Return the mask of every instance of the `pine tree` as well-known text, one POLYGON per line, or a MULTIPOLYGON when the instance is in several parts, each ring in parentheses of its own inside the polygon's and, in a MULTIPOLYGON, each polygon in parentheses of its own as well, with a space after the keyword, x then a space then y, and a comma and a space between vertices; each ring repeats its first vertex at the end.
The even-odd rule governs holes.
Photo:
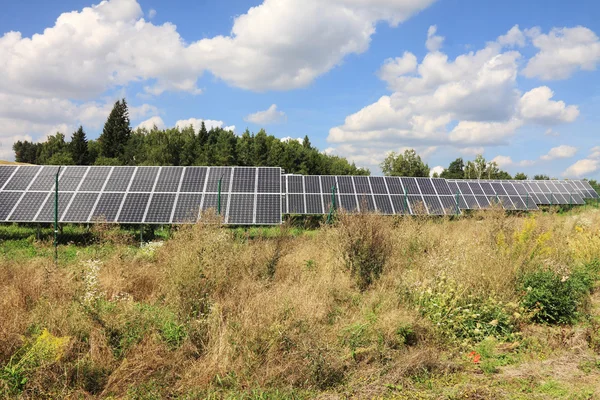
POLYGON ((101 144, 102 154, 103 157, 112 158, 120 158, 124 163, 128 160, 122 160, 128 140, 131 136, 131 129, 127 105, 125 99, 120 100, 116 102, 106 122, 102 133, 99 138, 101 144))
POLYGON ((76 165, 89 165, 89 159, 88 142, 85 133, 81 125, 78 130, 72 134, 72 138, 70 144, 70 150, 73 161, 76 165))
POLYGON ((307 150, 312 148, 311 143, 308 136, 306 134, 304 138, 302 144, 305 149, 307 149, 307 150))

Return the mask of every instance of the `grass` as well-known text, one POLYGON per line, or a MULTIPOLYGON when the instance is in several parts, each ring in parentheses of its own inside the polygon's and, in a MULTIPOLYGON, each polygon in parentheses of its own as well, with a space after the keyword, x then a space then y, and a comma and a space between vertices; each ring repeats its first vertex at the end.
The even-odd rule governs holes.
POLYGON ((0 227, 0 397, 45 398, 172 398, 183 399, 376 398, 420 399, 496 398, 583 399, 600 397, 600 297, 597 291, 600 254, 600 212, 592 207, 565 212, 510 216, 499 210, 452 219, 388 218, 375 215, 340 215, 334 226, 316 226, 300 219, 280 227, 227 228, 213 224, 147 231, 142 236, 151 243, 140 246, 138 230, 105 225, 63 227, 58 249, 58 267, 53 262, 53 233, 50 227, 11 225, 0 227), (539 319, 540 310, 568 310, 565 318, 539 319), (533 292, 526 289, 540 272, 548 279, 533 292))

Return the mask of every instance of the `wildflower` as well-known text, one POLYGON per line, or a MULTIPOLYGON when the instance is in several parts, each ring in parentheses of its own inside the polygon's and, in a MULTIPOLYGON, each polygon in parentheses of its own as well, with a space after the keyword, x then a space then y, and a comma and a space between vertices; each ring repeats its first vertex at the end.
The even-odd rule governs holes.
POLYGON ((469 353, 469 357, 473 363, 479 363, 481 358, 481 355, 474 351, 472 351, 469 353))

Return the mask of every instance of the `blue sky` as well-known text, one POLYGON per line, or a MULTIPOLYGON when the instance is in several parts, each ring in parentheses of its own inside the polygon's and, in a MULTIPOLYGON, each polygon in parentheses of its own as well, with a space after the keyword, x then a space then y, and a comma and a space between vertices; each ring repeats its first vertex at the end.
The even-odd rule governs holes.
POLYGON ((15 139, 38 140, 58 130, 68 134, 82 123, 90 138, 97 137, 115 99, 125 95, 131 107, 133 126, 198 124, 201 119, 214 126, 231 127, 236 133, 263 128, 280 138, 308 136, 321 150, 345 156, 379 175, 378 165, 387 152, 415 148, 432 167, 445 166, 459 155, 470 160, 480 153, 510 172, 543 173, 555 176, 600 178, 600 138, 598 134, 600 95, 598 65, 600 61, 600 6, 599 2, 434 0, 332 0, 200 1, 114 0, 106 1, 12 1, 0 18, 0 64, 0 158, 12 158, 11 145, 15 139))

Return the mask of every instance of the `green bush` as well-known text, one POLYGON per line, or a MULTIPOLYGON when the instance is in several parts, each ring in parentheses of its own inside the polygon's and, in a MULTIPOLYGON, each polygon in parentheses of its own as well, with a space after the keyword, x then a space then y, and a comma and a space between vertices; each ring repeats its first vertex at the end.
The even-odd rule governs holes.
POLYGON ((422 315, 429 319, 443 339, 461 341, 465 343, 478 342, 488 337, 493 337, 500 340, 516 340, 519 336, 517 325, 521 310, 517 304, 511 303, 504 303, 495 299, 492 293, 486 297, 481 297, 471 294, 461 285, 450 279, 440 277, 433 281, 431 285, 410 295, 417 306, 422 315))
POLYGON ((598 264, 595 263, 573 270, 570 275, 563 276, 551 270, 542 270, 528 273, 522 276, 520 285, 524 294, 521 303, 524 308, 530 311, 532 320, 539 323, 562 324, 571 324, 579 318, 581 310, 584 306, 595 281, 594 275, 598 264))

